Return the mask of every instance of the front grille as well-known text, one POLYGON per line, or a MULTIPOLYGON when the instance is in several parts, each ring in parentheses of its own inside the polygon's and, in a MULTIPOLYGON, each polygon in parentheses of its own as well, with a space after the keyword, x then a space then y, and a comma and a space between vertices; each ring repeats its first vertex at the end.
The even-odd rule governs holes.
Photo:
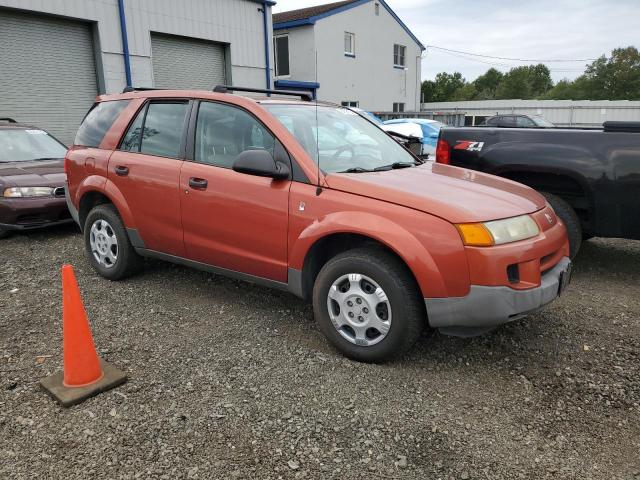
POLYGON ((65 188, 63 187, 56 187, 53 192, 55 197, 64 197, 65 195, 65 188))

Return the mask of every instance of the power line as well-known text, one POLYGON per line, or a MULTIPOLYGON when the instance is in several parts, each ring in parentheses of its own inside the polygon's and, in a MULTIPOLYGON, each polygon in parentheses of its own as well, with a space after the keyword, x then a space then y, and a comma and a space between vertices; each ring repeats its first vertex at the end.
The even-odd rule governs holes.
MULTIPOLYGON (((503 63, 488 61, 480 59, 467 56, 462 54, 458 54, 447 51, 444 51, 439 53, 441 53, 449 55, 466 60, 480 63, 497 67, 506 68, 512 68, 518 66, 517 64, 511 64, 503 63)), ((583 72, 585 68, 548 68, 552 72, 563 72, 567 73, 572 72, 583 72)))
POLYGON ((427 45, 426 48, 431 48, 444 51, 473 56, 478 57, 488 58, 502 60, 525 62, 531 62, 550 63, 555 62, 559 63, 576 62, 588 62, 596 60, 596 58, 578 59, 527 59, 504 57, 487 55, 479 54, 451 49, 446 48, 433 45, 427 45))

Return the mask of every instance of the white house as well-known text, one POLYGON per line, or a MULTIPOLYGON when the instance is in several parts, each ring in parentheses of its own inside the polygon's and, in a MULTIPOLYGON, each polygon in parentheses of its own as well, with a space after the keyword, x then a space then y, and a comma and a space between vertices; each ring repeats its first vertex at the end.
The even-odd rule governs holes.
POLYGON ((375 111, 418 111, 420 106, 421 56, 425 47, 394 12, 384 0, 348 0, 339 2, 274 14, 273 19, 275 63, 275 87, 283 89, 310 89, 315 91, 319 99, 375 111))

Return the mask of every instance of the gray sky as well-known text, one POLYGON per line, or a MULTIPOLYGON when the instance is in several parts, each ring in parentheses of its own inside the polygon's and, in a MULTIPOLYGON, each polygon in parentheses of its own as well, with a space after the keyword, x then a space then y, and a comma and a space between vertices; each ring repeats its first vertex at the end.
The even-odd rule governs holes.
MULTIPOLYGON (((529 59, 587 59, 610 53, 613 48, 631 46, 640 47, 640 0, 386 0, 388 4, 420 40, 424 45, 434 45, 450 49, 492 56, 529 59)), ((472 80, 492 66, 504 71, 514 66, 536 63, 492 59, 449 54, 429 48, 423 55, 422 79, 432 79, 441 71, 460 71, 467 80, 472 80)), ((551 70, 554 80, 577 77, 582 73, 586 62, 555 63, 546 63, 551 70)), ((274 13, 331 2, 333 0, 277 0, 274 13)))

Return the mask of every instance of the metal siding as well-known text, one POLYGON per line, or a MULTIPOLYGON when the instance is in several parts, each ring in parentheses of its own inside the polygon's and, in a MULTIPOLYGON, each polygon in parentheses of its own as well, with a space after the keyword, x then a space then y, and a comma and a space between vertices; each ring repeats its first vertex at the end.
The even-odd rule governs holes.
POLYGON ((154 86, 158 88, 178 88, 211 89, 216 85, 225 83, 225 68, 224 45, 201 40, 151 33, 154 86))
POLYGON ((66 144, 70 144, 82 119, 94 101, 97 93, 96 71, 91 28, 87 23, 0 9, 0 29, 3 46, 0 50, 0 67, 2 71, 0 78, 0 116, 12 117, 21 122, 32 123, 47 130, 66 144))

